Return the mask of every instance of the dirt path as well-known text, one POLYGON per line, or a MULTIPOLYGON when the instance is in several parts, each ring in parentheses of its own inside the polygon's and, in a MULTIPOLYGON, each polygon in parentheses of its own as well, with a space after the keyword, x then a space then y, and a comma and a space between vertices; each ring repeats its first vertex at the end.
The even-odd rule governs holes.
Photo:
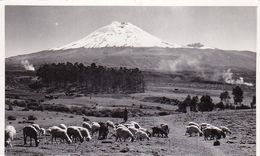
POLYGON ((203 137, 189 137, 184 135, 185 133, 185 129, 183 124, 170 119, 172 118, 168 116, 167 117, 163 117, 158 120, 158 118, 156 119, 158 124, 163 123, 165 123, 169 125, 170 129, 169 139, 173 142, 171 150, 175 153, 178 153, 178 155, 195 155, 202 156, 200 155, 215 156, 225 156, 225 155, 222 151, 222 150, 215 146, 213 146, 213 142, 211 141, 205 141, 204 142, 203 137))

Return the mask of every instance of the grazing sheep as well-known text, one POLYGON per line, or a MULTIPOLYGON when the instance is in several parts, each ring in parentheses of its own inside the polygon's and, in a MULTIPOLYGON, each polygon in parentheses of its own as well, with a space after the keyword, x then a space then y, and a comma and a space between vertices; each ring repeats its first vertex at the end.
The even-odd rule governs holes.
POLYGON ((50 132, 54 129, 62 129, 60 127, 56 126, 51 126, 53 127, 49 127, 46 131, 46 134, 50 134, 50 132))
POLYGON ((92 131, 92 127, 91 124, 87 123, 88 122, 83 122, 82 127, 86 128, 91 132, 92 131))
POLYGON ((136 140, 141 140, 145 139, 150 140, 150 139, 146 132, 139 130, 138 130, 135 135, 136 135, 136 140))
POLYGON ((209 138, 212 139, 221 139, 221 137, 225 138, 226 136, 226 135, 222 130, 217 127, 213 126, 205 128, 203 132, 204 136, 204 140, 208 140, 209 138))
POLYGON ((193 125, 198 127, 199 128, 200 128, 199 124, 198 124, 194 122, 189 122, 188 125, 189 126, 193 125))
POLYGON ((107 125, 108 126, 112 128, 115 128, 115 126, 113 122, 108 120, 106 123, 107 125))
POLYGON ((202 132, 205 128, 206 128, 210 126, 211 126, 211 124, 205 123, 200 123, 200 128, 202 132))
POLYGON ((226 134, 231 134, 231 130, 225 126, 220 126, 220 129, 226 134))
POLYGON ((154 138, 157 133, 158 138, 161 134, 161 137, 168 137, 168 133, 165 131, 160 127, 153 127, 152 130, 152 135, 154 138))
POLYGON ((10 125, 8 125, 7 127, 6 125, 5 132, 5 147, 9 146, 12 147, 12 143, 11 143, 14 138, 15 134, 16 136, 16 131, 14 127, 10 125))
POLYGON ((152 135, 151 132, 150 132, 146 129, 141 127, 141 128, 138 129, 145 132, 146 132, 149 137, 153 136, 152 135))
POLYGON ((132 121, 129 123, 135 126, 134 127, 138 129, 142 127, 137 123, 138 122, 132 121))
POLYGON ((39 132, 40 132, 40 128, 41 129, 39 125, 37 124, 30 124, 39 132))
POLYGON ((75 126, 73 127, 77 127, 80 131, 84 140, 89 141, 92 139, 90 133, 88 129, 83 127, 77 126, 75 126))
POLYGON ((135 137, 136 135, 136 134, 138 131, 138 129, 133 126, 132 126, 128 127, 128 128, 135 137))
POLYGON ((122 137, 123 138, 125 142, 127 140, 125 139, 131 138, 132 143, 134 140, 134 136, 129 129, 121 127, 120 127, 116 129, 116 142, 119 138, 120 142, 122 137))
POLYGON ((28 144, 25 142, 27 141, 27 137, 31 138, 30 139, 30 146, 32 146, 32 139, 36 140, 35 141, 36 146, 40 145, 39 144, 38 136, 38 132, 34 126, 30 125, 23 128, 24 143, 24 144, 28 144))
POLYGON ((166 124, 162 124, 160 125, 163 131, 164 130, 168 135, 169 133, 169 126, 166 124))
POLYGON ((192 125, 190 126, 186 126, 186 130, 185 135, 188 134, 190 135, 188 136, 193 136, 193 134, 199 134, 201 137, 203 133, 202 132, 199 127, 195 126, 196 125, 192 125))
POLYGON ((99 131, 100 125, 98 122, 92 122, 91 125, 92 129, 91 130, 92 135, 99 131))
POLYGON ((41 128, 40 131, 40 135, 45 136, 46 132, 47 131, 43 128, 41 128))
POLYGON ((70 138, 76 142, 77 142, 77 139, 79 139, 81 143, 84 141, 83 137, 80 131, 77 126, 69 126, 67 129, 67 133, 70 138))
POLYGON ((108 126, 106 123, 100 122, 99 125, 100 125, 98 139, 101 140, 106 139, 108 135, 109 131, 108 126))
POLYGON ((57 127, 60 127, 62 129, 67 130, 67 126, 65 124, 61 124, 57 127))
POLYGON ((55 139, 59 138, 63 141, 64 140, 66 140, 68 144, 72 143, 72 142, 68 135, 66 130, 64 129, 62 129, 58 127, 56 128, 48 129, 48 131, 49 129, 52 137, 52 142, 53 144, 53 140, 54 138, 57 143, 57 140, 55 139))
POLYGON ((130 123, 128 123, 124 124, 122 125, 123 124, 119 124, 123 126, 128 128, 129 127, 136 127, 134 125, 130 123))

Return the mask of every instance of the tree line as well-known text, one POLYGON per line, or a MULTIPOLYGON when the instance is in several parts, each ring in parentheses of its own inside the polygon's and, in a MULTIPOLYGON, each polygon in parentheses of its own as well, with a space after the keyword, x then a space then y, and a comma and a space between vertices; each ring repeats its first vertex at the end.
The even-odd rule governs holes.
POLYGON ((211 111, 216 108, 221 110, 228 109, 242 109, 255 108, 256 106, 256 98, 254 95, 250 104, 250 107, 242 104, 244 96, 243 95, 244 93, 240 86, 235 86, 237 87, 233 88, 232 93, 233 97, 234 105, 230 102, 231 96, 230 96, 228 91, 221 92, 219 98, 220 98, 220 102, 215 104, 213 103, 213 99, 208 95, 203 95, 199 100, 199 97, 198 96, 194 96, 192 97, 189 95, 181 102, 178 103, 178 110, 181 112, 186 112, 188 107, 191 111, 197 112, 198 111, 204 112, 205 111, 211 111))
POLYGON ((109 68, 105 66, 97 66, 94 62, 90 66, 86 66, 81 63, 73 63, 68 62, 66 63, 59 63, 45 64, 39 67, 36 72, 36 75, 42 83, 49 86, 50 85, 60 87, 65 87, 72 84, 76 85, 76 87, 83 88, 85 92, 94 93, 100 92, 113 93, 125 93, 144 92, 145 83, 144 82, 144 76, 142 72, 138 68, 130 69, 124 67, 116 68, 109 68))

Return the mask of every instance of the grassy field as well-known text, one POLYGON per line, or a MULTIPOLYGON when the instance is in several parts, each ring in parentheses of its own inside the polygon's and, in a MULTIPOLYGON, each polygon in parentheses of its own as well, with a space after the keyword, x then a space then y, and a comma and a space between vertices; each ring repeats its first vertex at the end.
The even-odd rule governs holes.
MULTIPOLYGON (((210 95, 214 103, 220 102, 219 97, 220 93, 226 90, 231 94, 234 85, 219 83, 215 84, 211 83, 187 82, 183 81, 169 82, 166 81, 158 83, 154 80, 147 82, 145 93, 125 94, 104 94, 72 96, 67 96, 62 92, 54 93, 61 95, 56 99, 49 99, 45 98, 46 93, 42 91, 34 91, 29 89, 28 86, 22 84, 16 79, 10 82, 18 85, 6 85, 6 100, 12 101, 16 101, 45 99, 41 104, 48 104, 54 106, 60 104, 70 107, 83 107, 86 109, 98 111, 103 110, 113 110, 126 108, 131 111, 129 120, 139 122, 141 126, 151 131, 151 127, 164 123, 170 125, 170 133, 168 138, 164 138, 152 137, 151 140, 130 142, 115 142, 115 138, 112 137, 108 139, 113 143, 102 143, 95 135, 90 142, 67 144, 52 144, 50 141, 50 136, 40 137, 41 141, 39 147, 31 147, 23 145, 23 141, 22 128, 27 125, 26 121, 29 115, 33 115, 38 118, 34 122, 45 128, 63 123, 67 125, 82 125, 83 117, 90 119, 90 121, 105 121, 110 120, 116 123, 122 122, 122 118, 100 117, 88 116, 80 115, 76 113, 66 113, 43 110, 44 111, 22 111, 23 107, 14 106, 12 111, 5 110, 5 118, 6 125, 12 125, 17 129, 17 134, 13 142, 13 148, 5 148, 5 155, 94 155, 171 155, 182 156, 191 155, 216 156, 227 155, 236 156, 245 155, 247 156, 256 155, 256 114, 255 109, 241 110, 230 110, 206 112, 200 112, 189 114, 176 112, 177 106, 173 104, 165 104, 157 101, 163 97, 174 99, 182 101, 188 95, 195 96, 210 95), (190 120, 198 123, 205 122, 218 126, 226 126, 230 128, 233 133, 226 138, 220 140, 220 146, 213 146, 213 141, 204 141, 203 137, 189 137, 184 135, 185 131, 185 126, 190 120), (10 115, 16 117, 16 120, 10 121, 6 119, 10 115), (171 115, 160 116, 160 112, 167 112, 171 115), (121 150, 127 149, 125 153, 121 150)), ((255 87, 240 86, 244 89, 244 97, 243 104, 250 105, 252 98, 255 94, 255 87)), ((109 136, 113 134, 112 130, 109 136)))
MULTIPOLYGON (((115 142, 114 138, 107 139, 112 141, 112 143, 103 143, 98 139, 96 134, 90 142, 67 144, 52 144, 50 140, 50 136, 40 137, 41 142, 39 147, 32 147, 24 146, 23 143, 22 128, 28 123, 20 123, 31 114, 38 118, 35 122, 45 128, 63 123, 67 125, 82 125, 83 119, 81 115, 72 115, 63 113, 32 111, 21 111, 21 108, 15 107, 14 111, 6 111, 6 116, 15 114, 17 120, 13 121, 6 121, 6 124, 10 124, 15 126, 18 133, 13 142, 13 148, 6 148, 6 155, 86 155, 205 155, 209 156, 230 155, 255 155, 256 146, 256 142, 255 138, 256 134, 256 115, 255 110, 242 110, 236 111, 232 110, 204 113, 195 113, 190 115, 179 113, 161 117, 140 117, 130 118, 129 121, 135 121, 139 122, 141 126, 150 130, 152 126, 158 125, 161 123, 167 123, 170 127, 170 133, 169 138, 163 138, 153 137, 148 141, 122 142, 115 142), (230 128, 233 133, 226 138, 220 140, 221 144, 220 146, 213 146, 213 141, 204 141, 203 137, 189 137, 184 135, 185 131, 185 125, 190 121, 210 123, 217 126, 224 125, 230 128), (125 153, 121 152, 124 148, 128 148, 130 150, 125 153)), ((105 121, 110 120, 116 123, 121 122, 123 119, 113 118, 105 118, 87 117, 92 121, 105 121)))

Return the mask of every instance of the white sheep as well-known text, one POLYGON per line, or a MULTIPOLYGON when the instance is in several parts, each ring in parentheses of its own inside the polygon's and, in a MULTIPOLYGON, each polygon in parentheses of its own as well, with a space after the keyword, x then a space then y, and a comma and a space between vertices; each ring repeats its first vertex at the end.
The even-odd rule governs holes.
POLYGON ((134 127, 138 129, 142 127, 137 123, 138 122, 132 121, 129 123, 135 126, 134 127))
POLYGON ((76 142, 77 142, 77 139, 79 139, 81 143, 84 141, 83 137, 79 129, 78 130, 78 126, 69 126, 67 129, 67 133, 70 138, 76 142))
POLYGON ((142 140, 145 139, 150 140, 150 139, 147 133, 141 130, 138 130, 135 135, 136 135, 136 139, 138 140, 142 140))
POLYGON ((186 130, 185 135, 188 134, 191 136, 193 136, 194 132, 196 134, 199 134, 201 137, 203 133, 202 132, 197 126, 193 125, 189 126, 186 126, 186 130))
POLYGON ((231 134, 231 130, 225 126, 220 126, 220 128, 226 135, 227 133, 231 134))
POLYGON ((63 141, 64 140, 66 140, 68 144, 72 143, 72 142, 68 135, 66 130, 64 129, 62 129, 58 127, 54 127, 50 129, 47 130, 49 130, 52 137, 52 142, 53 144, 53 140, 54 138, 57 143, 57 140, 55 139, 59 138, 63 141))
POLYGON ((40 129, 40 134, 43 136, 47 135, 46 134, 46 130, 43 128, 40 129))
POLYGON ((87 140, 85 141, 90 141, 92 139, 90 133, 88 129, 83 127, 77 126, 73 126, 76 127, 77 127, 80 131, 82 135, 83 139, 87 140))
POLYGON ((200 128, 199 124, 198 124, 194 122, 189 122, 188 125, 189 126, 193 125, 198 127, 199 128, 200 128))
POLYGON ((67 126, 65 124, 61 124, 57 127, 60 127, 62 129, 67 130, 67 126))
POLYGON ((115 126, 113 122, 108 120, 106 123, 109 127, 114 128, 115 128, 115 126))
POLYGON ((133 126, 132 126, 128 127, 128 128, 135 137, 136 135, 136 134, 138 131, 138 129, 133 126))
POLYGON ((122 138, 123 139, 124 139, 125 142, 128 138, 131 138, 131 141, 134 141, 134 136, 129 129, 122 127, 120 127, 116 129, 116 142, 119 138, 120 142, 122 138))
POLYGON ((92 131, 92 127, 91 124, 87 123, 88 122, 83 122, 82 127, 86 128, 91 132, 92 131))
POLYGON ((98 122, 93 122, 91 123, 92 127, 91 125, 92 129, 91 130, 92 135, 97 132, 98 132, 101 126, 100 125, 98 122))
POLYGON ((16 131, 14 127, 15 126, 8 125, 7 127, 6 125, 5 132, 5 146, 7 147, 8 146, 12 147, 12 143, 11 143, 14 138, 15 134, 16 136, 16 131))
POLYGON ((150 138, 152 134, 146 129, 141 127, 141 128, 138 129, 142 131, 146 133, 147 133, 147 134, 150 138))
POLYGON ((38 124, 30 124, 38 131, 40 131, 41 128, 40 127, 38 124))
POLYGON ((204 140, 208 140, 208 138, 213 139, 216 137, 216 139, 220 139, 221 137, 225 138, 226 136, 226 134, 219 128, 215 126, 211 126, 206 128, 203 130, 204 138, 204 140))

